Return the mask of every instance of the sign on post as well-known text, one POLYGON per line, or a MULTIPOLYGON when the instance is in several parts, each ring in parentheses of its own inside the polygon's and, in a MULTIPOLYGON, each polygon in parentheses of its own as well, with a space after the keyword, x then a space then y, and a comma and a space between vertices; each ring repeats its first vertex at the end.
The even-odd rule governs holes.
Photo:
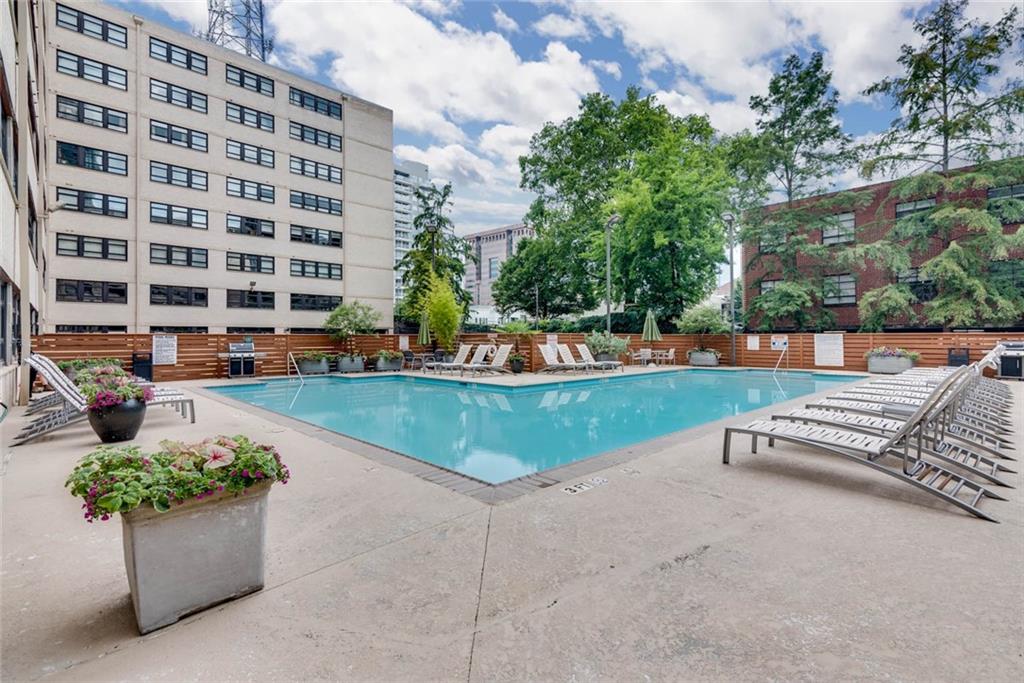
POLYGON ((152 365, 175 365, 177 362, 177 335, 153 335, 152 342, 152 365))
POLYGON ((771 335, 771 350, 776 351, 782 351, 787 349, 789 344, 788 335, 771 335))
POLYGON ((409 335, 400 335, 398 342, 399 350, 404 351, 409 350, 409 335))

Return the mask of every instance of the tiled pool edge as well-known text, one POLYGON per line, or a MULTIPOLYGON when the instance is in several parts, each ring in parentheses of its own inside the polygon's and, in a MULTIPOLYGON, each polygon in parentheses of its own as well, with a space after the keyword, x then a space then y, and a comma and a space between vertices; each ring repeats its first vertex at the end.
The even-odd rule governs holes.
MULTIPOLYGON (((803 403, 827 396, 840 390, 835 387, 760 408, 661 436, 543 471, 527 475, 498 484, 491 484, 449 469, 336 432, 311 423, 233 399, 226 395, 197 386, 187 388, 198 395, 253 414, 266 420, 357 454, 377 463, 389 466, 492 506, 557 484, 571 484, 575 480, 619 464, 660 452, 689 439, 701 438, 737 420, 750 421, 802 406, 803 403)), ((862 380, 851 382, 849 386, 855 386, 872 378, 861 374, 862 380)))

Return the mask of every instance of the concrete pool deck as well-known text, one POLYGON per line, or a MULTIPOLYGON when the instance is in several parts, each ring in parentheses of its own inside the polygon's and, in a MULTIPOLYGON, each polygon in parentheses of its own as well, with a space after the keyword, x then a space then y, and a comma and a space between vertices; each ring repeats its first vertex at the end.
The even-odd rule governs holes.
MULTIPOLYGON (((167 409, 151 409, 137 444, 150 449, 162 439, 241 433, 277 444, 294 477, 270 493, 266 589, 220 606, 142 638, 135 631, 122 555, 120 523, 85 524, 76 501, 61 487, 74 462, 98 442, 84 421, 3 455, 0 676, 4 681, 51 680, 612 680, 1020 680, 1024 673, 1024 507, 1020 489, 999 489, 1009 502, 986 501, 984 507, 1003 524, 980 521, 924 493, 850 462, 786 445, 751 455, 746 439, 734 443, 732 466, 721 465, 721 428, 707 426, 658 440, 652 448, 590 474, 608 482, 572 496, 555 486, 491 505, 195 391, 200 382, 177 384, 196 399, 197 423, 191 426, 167 409)), ((1013 382, 1016 455, 1024 454, 1024 384, 1013 382)), ((779 410, 775 406, 727 420, 738 423, 779 410)), ((17 409, 2 427, 11 435, 23 420, 17 409)), ((1020 487, 1020 474, 1005 478, 1020 487)))

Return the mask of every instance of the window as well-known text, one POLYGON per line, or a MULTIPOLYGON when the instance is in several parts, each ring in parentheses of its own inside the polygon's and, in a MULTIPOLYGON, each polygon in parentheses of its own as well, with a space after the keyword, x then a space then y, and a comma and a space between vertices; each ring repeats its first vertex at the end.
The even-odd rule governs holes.
POLYGON ((760 284, 760 294, 763 295, 771 292, 780 281, 781 280, 762 280, 760 284))
POLYGON ((291 310, 316 311, 331 311, 342 303, 342 296, 311 294, 292 293, 290 296, 291 302, 291 310))
POLYGON ((935 197, 924 199, 897 203, 895 207, 895 217, 897 219, 920 212, 928 210, 936 205, 936 201, 935 197))
POLYGON ((274 81, 269 78, 240 68, 230 64, 226 64, 226 82, 270 97, 274 97, 274 81))
POLYGON ((188 306, 208 307, 208 288, 172 285, 163 285, 151 284, 150 289, 150 305, 188 306))
POLYGON ((992 187, 987 190, 987 197, 991 200, 997 199, 1014 198, 1024 200, 1024 183, 1018 184, 992 187))
POLYGON ((127 304, 127 282, 113 282, 63 279, 57 279, 56 301, 69 302, 112 303, 127 304))
POLYGON ((848 243, 854 241, 855 229, 855 215, 852 211, 835 215, 831 217, 833 223, 822 228, 822 244, 827 245, 848 243))
POLYGON ((302 124, 294 122, 290 122, 289 130, 291 139, 299 140, 311 144, 337 151, 341 151, 341 139, 340 135, 335 134, 302 124))
POLYGON ((8 360, 8 325, 7 321, 8 315, 8 292, 10 285, 6 282, 0 281, 0 365, 6 364, 8 360))
POLYGON ((275 167, 275 153, 273 150, 246 143, 241 142, 230 139, 226 139, 226 157, 271 168, 275 167))
POLYGON ((293 208, 298 208, 341 216, 342 212, 342 204, 341 200, 325 196, 304 192, 292 190, 290 193, 290 206, 293 208))
POLYGON ((96 333, 100 334, 123 333, 127 333, 127 327, 122 325, 78 325, 60 324, 56 326, 56 333, 96 333))
MULTIPOLYGON (((0 96, 0 157, 12 180, 16 191, 18 186, 18 129, 14 109, 14 102, 9 98, 0 96)), ((2 69, 0 69, 0 76, 2 76, 2 69)))
POLYGON ((759 245, 759 252, 764 254, 773 253, 779 250, 785 243, 785 237, 780 228, 773 226, 767 226, 760 236, 759 245))
POLYGON ((305 277, 327 279, 342 280, 342 268, 341 264, 292 258, 290 262, 290 275, 294 277, 305 277))
POLYGON ((1002 224, 1020 223, 1020 211, 1005 200, 1011 200, 1024 201, 1024 183, 1002 186, 989 188, 986 193, 989 200, 989 207, 999 218, 1002 224))
POLYGON ((127 218, 127 198, 125 197, 72 189, 73 188, 57 187, 57 201, 67 210, 123 218, 127 218))
POLYGON ((57 100, 57 117, 121 132, 127 132, 127 114, 121 111, 108 108, 64 96, 58 95, 57 100))
POLYGON ((56 249, 58 255, 65 256, 112 260, 127 261, 127 241, 119 239, 106 238, 62 233, 56 233, 56 249))
POLYGON ((126 176, 127 172, 127 155, 65 142, 57 142, 57 163, 126 176))
POLYGON ((127 90, 127 74, 126 70, 57 49, 57 71, 69 75, 110 86, 122 90, 127 90))
POLYGON ((208 268, 208 249, 201 248, 169 245, 152 243, 150 247, 150 263, 155 264, 202 268, 208 268))
POLYGON ((312 94, 290 86, 289 95, 289 100, 291 104, 338 120, 342 120, 342 113, 341 104, 312 94))
POLYGON ((201 229, 208 229, 208 210, 167 204, 166 203, 150 202, 150 222, 201 229))
POLYGON ((342 232, 302 226, 294 224, 290 226, 290 239, 294 242, 301 242, 325 246, 342 248, 342 232))
POLYGON ((56 21, 57 25, 112 44, 123 48, 127 48, 127 29, 123 26, 110 22, 58 3, 56 21))
POLYGON ((208 100, 205 94, 176 85, 151 78, 150 83, 150 95, 151 99, 165 102, 170 104, 206 114, 208 110, 208 100))
POLYGON ((228 177, 226 180, 226 195, 270 203, 274 203, 275 199, 275 191, 274 186, 260 183, 254 181, 228 177))
POLYGON ((299 157, 293 155, 290 158, 290 167, 291 173, 311 177, 338 184, 342 183, 342 169, 339 167, 299 157))
POLYGON ((901 284, 906 284, 920 302, 925 302, 934 298, 936 294, 936 288, 932 280, 921 277, 920 268, 916 267, 909 269, 905 272, 897 275, 897 282, 901 284))
POLYGON ((488 260, 488 278, 492 280, 498 278, 499 268, 499 259, 496 257, 490 257, 488 260))
POLYGON ((207 74, 207 59, 203 55, 156 38, 150 37, 150 56, 154 58, 203 75, 207 74))
POLYGON ((226 218, 227 232, 235 234, 239 234, 273 238, 275 233, 274 221, 265 220, 252 217, 242 216, 231 214, 227 214, 226 218))
POLYGON ((27 205, 28 209, 27 224, 28 242, 33 261, 37 262, 38 254, 37 244, 38 234, 38 224, 37 217, 32 196, 29 194, 27 205))
POLYGON ((208 334, 208 327, 202 326, 151 326, 149 330, 151 334, 208 334))
POLYGON ((836 305, 847 305, 856 303, 856 280, 854 276, 850 274, 844 274, 840 275, 833 275, 824 277, 823 300, 823 304, 827 306, 836 305))
POLYGON ((1010 296, 1017 295, 1024 290, 1024 259, 991 260, 989 267, 991 279, 996 288, 1010 296))
POLYGON ((274 274, 274 257, 228 251, 226 254, 226 264, 227 270, 233 271, 254 272, 274 274))
POLYGON ((274 118, 272 115, 247 107, 230 102, 226 102, 226 119, 233 122, 271 132, 275 130, 274 118))
MULTIPOLYGON (((244 308, 275 309, 274 292, 266 291, 261 291, 239 290, 227 289, 227 308, 244 308)), ((251 329, 249 328, 228 328, 228 333, 247 333, 236 331, 239 329, 251 329)), ((266 328, 272 332, 274 328, 266 328)))
POLYGON ((230 326, 226 328, 228 334, 241 334, 245 335, 262 334, 275 334, 275 328, 271 327, 252 327, 246 326, 242 327, 238 326, 230 326))
POLYGON ((150 139, 196 150, 206 152, 208 148, 208 138, 206 133, 154 120, 150 120, 150 139))
POLYGON ((150 181, 205 191, 208 189, 208 177, 207 172, 155 161, 150 161, 150 181))

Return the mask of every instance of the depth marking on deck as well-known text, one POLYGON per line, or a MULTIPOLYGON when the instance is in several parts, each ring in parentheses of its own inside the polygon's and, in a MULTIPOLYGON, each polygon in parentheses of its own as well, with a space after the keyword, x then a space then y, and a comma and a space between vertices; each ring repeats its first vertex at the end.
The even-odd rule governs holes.
POLYGON ((609 483, 608 479, 601 477, 592 477, 592 478, 567 486, 565 486, 561 489, 567 494, 574 495, 582 493, 592 489, 609 483))

